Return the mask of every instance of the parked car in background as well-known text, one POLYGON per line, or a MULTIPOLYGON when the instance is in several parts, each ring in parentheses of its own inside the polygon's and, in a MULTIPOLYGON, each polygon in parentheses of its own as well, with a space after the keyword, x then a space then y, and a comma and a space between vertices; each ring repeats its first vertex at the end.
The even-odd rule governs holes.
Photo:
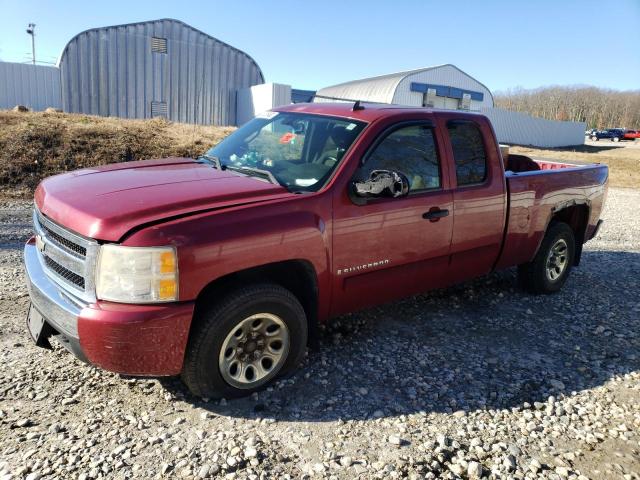
POLYGON ((638 130, 626 130, 623 137, 623 140, 632 140, 632 141, 638 138, 640 138, 640 131, 638 130))
POLYGON ((608 166, 537 161, 521 155, 502 155, 489 118, 478 114, 391 106, 318 103, 280 107, 251 120, 197 160, 180 158, 119 163, 72 172, 45 179, 36 190, 33 220, 36 234, 25 245, 26 278, 32 303, 26 326, 37 345, 48 348, 53 337, 84 361, 115 372, 136 375, 179 375, 194 394, 212 398, 248 395, 296 368, 319 325, 332 317, 515 266, 522 286, 534 293, 557 293, 581 259, 583 244, 597 235, 607 188, 608 166))
POLYGON ((616 128, 612 128, 614 129, 610 129, 599 131, 597 131, 589 137, 594 141, 598 141, 601 139, 608 139, 614 142, 617 142, 623 139, 625 133, 624 129, 616 128))
POLYGON ((594 128, 595 129, 589 129, 585 131, 585 136, 590 137, 595 134, 598 130, 594 128))

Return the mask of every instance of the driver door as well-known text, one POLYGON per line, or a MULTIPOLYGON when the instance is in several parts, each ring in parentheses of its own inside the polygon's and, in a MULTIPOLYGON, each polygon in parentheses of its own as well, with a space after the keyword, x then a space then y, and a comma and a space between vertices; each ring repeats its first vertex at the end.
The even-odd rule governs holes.
POLYGON ((382 303, 447 284, 453 221, 453 196, 449 186, 447 166, 442 160, 444 156, 438 147, 437 134, 430 123, 411 121, 395 125, 385 130, 365 156, 364 162, 356 172, 353 180, 360 181, 367 179, 373 170, 390 170, 402 173, 409 179, 410 190, 406 197, 369 199, 364 205, 356 205, 344 191, 336 197, 334 207, 333 254, 334 302, 333 315, 352 311, 376 303, 382 303))

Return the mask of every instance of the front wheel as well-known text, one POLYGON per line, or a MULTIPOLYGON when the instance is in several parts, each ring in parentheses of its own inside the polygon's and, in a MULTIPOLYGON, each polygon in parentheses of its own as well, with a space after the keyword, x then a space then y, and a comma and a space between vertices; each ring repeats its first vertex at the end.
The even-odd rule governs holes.
POLYGON ((200 312, 192 328, 185 358, 182 379, 192 393, 198 396, 213 398, 232 398, 248 395, 264 387, 278 376, 292 371, 301 361, 306 350, 307 338, 307 322, 304 310, 297 298, 288 290, 276 284, 258 284, 235 290, 223 299, 200 312))
POLYGON ((615 142, 619 142, 620 138, 618 137, 612 137, 612 141, 615 142))
POLYGON ((593 141, 597 141, 599 140, 597 136, 592 136, 591 139, 593 141))
POLYGON ((559 291, 567 280, 574 261, 575 253, 575 239, 573 231, 566 223, 558 222, 551 224, 546 233, 539 250, 532 261, 518 266, 518 278, 521 286, 532 293, 551 293, 559 291))

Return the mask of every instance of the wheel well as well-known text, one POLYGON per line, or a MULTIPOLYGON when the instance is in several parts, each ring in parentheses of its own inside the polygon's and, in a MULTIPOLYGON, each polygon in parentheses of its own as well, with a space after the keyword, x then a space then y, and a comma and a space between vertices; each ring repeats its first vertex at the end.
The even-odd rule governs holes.
POLYGON ((309 343, 313 346, 317 340, 318 322, 318 288, 316 272, 312 265, 306 260, 289 260, 250 268, 229 274, 212 281, 199 293, 196 303, 194 319, 198 318, 199 311, 213 299, 220 298, 230 291, 249 284, 266 282, 278 284, 292 292, 300 302, 306 314, 308 325, 309 343))
POLYGON ((589 212, 589 207, 584 204, 569 206, 555 212, 552 217, 550 223, 555 222, 563 222, 569 225, 572 229, 574 233, 576 252, 575 251, 574 265, 578 266, 580 262, 583 245, 585 241, 586 229, 588 224, 589 212))

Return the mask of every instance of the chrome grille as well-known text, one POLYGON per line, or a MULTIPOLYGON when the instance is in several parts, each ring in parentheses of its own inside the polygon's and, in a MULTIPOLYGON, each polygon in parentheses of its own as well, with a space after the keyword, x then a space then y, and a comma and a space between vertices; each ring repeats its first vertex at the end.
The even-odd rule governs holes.
POLYGON ((64 267, 45 255, 44 254, 44 259, 45 265, 61 277, 70 282, 80 289, 84 290, 85 286, 84 278, 77 274, 71 271, 64 267))
POLYGON ((46 232, 48 237, 59 246, 63 248, 72 253, 78 254, 79 256, 86 257, 86 248, 71 241, 65 238, 57 233, 53 231, 45 225, 41 225, 46 232))
POLYGON ((36 209, 34 213, 34 226, 38 239, 38 257, 47 275, 69 294, 84 301, 95 301, 95 289, 94 280, 95 264, 99 246, 96 241, 83 237, 53 222, 36 209))

